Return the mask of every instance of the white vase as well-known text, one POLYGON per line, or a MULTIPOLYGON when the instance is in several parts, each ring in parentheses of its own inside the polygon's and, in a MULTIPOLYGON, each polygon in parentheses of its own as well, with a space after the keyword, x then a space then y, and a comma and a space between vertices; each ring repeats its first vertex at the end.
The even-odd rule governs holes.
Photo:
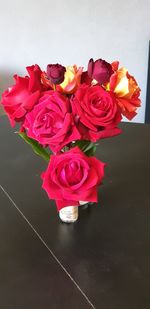
POLYGON ((88 203, 90 202, 87 201, 79 201, 80 205, 80 206, 84 206, 84 209, 86 204, 86 209, 88 207, 88 203))
MULTIPOLYGON (((78 217, 78 206, 69 206, 62 208, 59 212, 59 216, 62 222, 68 223, 72 223, 76 221, 77 221, 78 217)), ((88 202, 86 201, 79 201, 81 207, 82 206, 86 204, 88 207, 88 202)))
POLYGON ((78 217, 78 206, 69 206, 62 208, 59 212, 59 216, 61 220, 62 221, 68 223, 72 223, 76 221, 77 221, 78 217))

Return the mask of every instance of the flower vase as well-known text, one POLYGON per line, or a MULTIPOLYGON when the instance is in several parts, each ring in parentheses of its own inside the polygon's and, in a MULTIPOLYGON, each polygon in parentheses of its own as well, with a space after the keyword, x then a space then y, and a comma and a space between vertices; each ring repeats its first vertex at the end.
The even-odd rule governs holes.
MULTIPOLYGON (((73 223, 77 221, 78 219, 78 212, 79 214, 78 206, 69 206, 62 208, 59 212, 59 218, 60 218, 62 222, 69 223, 73 223)), ((80 205, 81 206, 85 208, 89 207, 88 206, 88 202, 86 201, 79 201, 80 205)))

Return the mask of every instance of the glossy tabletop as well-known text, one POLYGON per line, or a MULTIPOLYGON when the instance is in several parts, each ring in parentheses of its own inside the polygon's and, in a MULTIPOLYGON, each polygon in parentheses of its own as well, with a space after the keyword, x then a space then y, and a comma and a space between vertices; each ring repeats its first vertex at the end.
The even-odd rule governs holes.
POLYGON ((54 202, 49 200, 46 194, 41 188, 40 174, 46 168, 46 163, 40 158, 33 154, 31 149, 15 134, 6 117, 2 116, 0 120, 0 139, 1 143, 0 150, 0 308, 5 309, 54 309, 82 309, 86 308, 109 309, 150 309, 150 303, 150 125, 121 123, 122 135, 101 141, 96 154, 98 158, 107 163, 105 180, 99 190, 99 203, 90 207, 86 210, 80 209, 79 220, 74 224, 64 224, 59 221, 54 202))

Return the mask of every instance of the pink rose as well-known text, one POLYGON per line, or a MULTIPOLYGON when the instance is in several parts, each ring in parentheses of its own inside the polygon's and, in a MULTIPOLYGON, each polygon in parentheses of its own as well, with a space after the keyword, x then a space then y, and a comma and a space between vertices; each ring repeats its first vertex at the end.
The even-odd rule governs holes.
POLYGON ((35 106, 31 112, 27 114, 23 126, 27 131, 27 135, 32 138, 36 140, 41 144, 45 146, 49 145, 49 146, 53 152, 58 152, 66 145, 74 140, 80 139, 80 135, 74 123, 72 114, 71 113, 71 108, 69 99, 61 94, 57 92, 53 91, 49 91, 40 99, 39 103, 35 106))
POLYGON ((10 87, 3 93, 2 98, 1 104, 2 104, 10 120, 11 125, 14 126, 16 121, 17 122, 23 121, 25 114, 33 108, 33 107, 37 102, 40 96, 40 94, 43 89, 43 87, 41 83, 41 70, 39 66, 38 65, 34 65, 26 68, 29 74, 29 76, 23 77, 17 76, 19 75, 14 75, 14 77, 16 84, 10 87))
POLYGON ((78 89, 75 94, 74 98, 72 100, 72 108, 77 128, 81 134, 82 139, 88 139, 94 142, 99 139, 113 136, 122 133, 120 129, 116 127, 121 120, 121 114, 119 109, 116 103, 115 96, 109 92, 108 92, 98 85, 94 86, 89 86, 83 83, 78 89))
POLYGON ((70 150, 62 154, 56 155, 52 155, 47 169, 43 175, 42 174, 43 182, 42 188, 47 192, 49 199, 56 199, 57 209, 59 210, 66 206, 78 206, 80 201, 97 202, 97 188, 100 184, 104 176, 104 168, 105 164, 94 157, 88 157, 77 147, 75 147, 70 150))
POLYGON ((92 59, 90 59, 88 65, 88 73, 91 78, 96 80, 99 84, 104 84, 108 82, 110 78, 110 77, 113 73, 113 70, 111 64, 110 64, 104 60, 100 59, 99 59, 95 61, 92 59))

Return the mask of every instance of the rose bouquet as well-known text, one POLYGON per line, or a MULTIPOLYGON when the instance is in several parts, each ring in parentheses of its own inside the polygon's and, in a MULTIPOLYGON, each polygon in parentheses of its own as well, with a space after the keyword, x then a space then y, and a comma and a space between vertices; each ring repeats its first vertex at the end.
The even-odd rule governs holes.
POLYGON ((102 182, 104 175, 104 170, 105 164, 94 157, 97 143, 100 139, 114 136, 120 134, 121 130, 118 127, 123 115, 130 120, 136 115, 136 111, 140 104, 140 89, 134 77, 130 75, 125 68, 119 68, 119 62, 109 63, 101 59, 96 60, 90 59, 87 70, 75 65, 66 67, 59 64, 49 64, 45 73, 38 65, 34 65, 27 67, 28 76, 22 77, 14 75, 15 84, 8 88, 2 95, 1 103, 10 121, 11 126, 14 127, 16 123, 20 124, 18 135, 31 145, 35 152, 48 162, 48 166, 45 172, 42 173, 43 188, 47 193, 48 197, 55 200, 60 216, 63 221, 75 221, 78 216, 78 206, 85 203, 92 202, 97 202, 97 188, 102 182))

